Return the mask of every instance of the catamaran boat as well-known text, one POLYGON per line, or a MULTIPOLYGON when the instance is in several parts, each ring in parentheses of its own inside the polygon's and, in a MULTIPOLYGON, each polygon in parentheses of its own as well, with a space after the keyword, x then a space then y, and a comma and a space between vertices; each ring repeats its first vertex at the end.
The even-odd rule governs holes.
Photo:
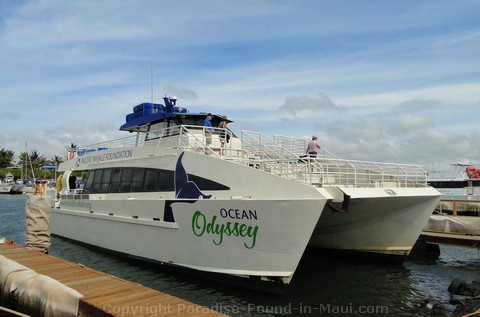
MULTIPOLYGON (((219 274, 242 279, 248 283, 257 281, 289 284, 307 245, 401 256, 408 254, 439 200, 440 193, 426 184, 426 174, 418 165, 386 164, 344 160, 325 153, 317 158, 304 158, 306 140, 282 136, 268 137, 258 132, 242 131, 240 138, 229 129, 203 127, 206 113, 191 113, 176 105, 176 97, 164 97, 164 104, 144 103, 137 106, 119 129, 133 134, 121 139, 75 148, 68 153, 66 161, 59 166, 59 171, 64 172, 59 199, 52 211, 52 233, 67 238, 141 259, 192 270, 204 274, 219 274), (75 183, 70 181, 73 175, 88 172, 83 190, 75 189, 75 183)), ((213 115, 211 121, 213 127, 217 126, 224 117, 213 115)))

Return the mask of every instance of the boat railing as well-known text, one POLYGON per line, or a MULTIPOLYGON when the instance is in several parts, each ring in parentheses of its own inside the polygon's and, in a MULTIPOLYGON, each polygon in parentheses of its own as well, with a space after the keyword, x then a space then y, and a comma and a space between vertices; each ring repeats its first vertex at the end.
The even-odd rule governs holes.
POLYGON ((173 148, 210 155, 262 170, 286 178, 317 186, 330 185, 353 187, 427 187, 427 174, 423 169, 416 165, 347 160, 342 159, 323 149, 319 153, 317 157, 308 157, 305 153, 307 140, 276 135, 270 138, 261 133, 252 131, 242 131, 241 139, 236 138, 229 129, 212 128, 212 134, 205 133, 207 128, 202 126, 179 125, 145 133, 139 133, 128 137, 76 148, 76 155, 80 156, 85 154, 110 148, 141 146, 151 146, 173 148), (222 144, 219 137, 230 135, 230 142, 222 144), (208 136, 212 137, 211 143, 207 144, 208 136))
POLYGON ((243 156, 241 146, 233 144, 235 142, 226 142, 222 145, 220 141, 220 135, 225 136, 226 139, 234 140, 232 131, 228 129, 212 128, 211 134, 212 144, 207 144, 207 140, 208 134, 205 127, 189 125, 178 125, 175 126, 154 130, 144 133, 138 133, 130 136, 109 141, 82 146, 70 150, 67 154, 67 160, 80 156, 113 148, 145 146, 152 146, 168 148, 177 148, 198 152, 202 152, 209 155, 219 156, 243 156))
POLYGON ((106 150, 112 148, 120 148, 124 147, 137 146, 144 143, 145 139, 145 134, 136 134, 131 136, 112 140, 88 145, 81 146, 77 146, 77 147, 69 150, 65 159, 69 160, 81 156, 95 152, 106 150))
POLYGON ((427 174, 419 165, 373 162, 342 159, 323 149, 318 154, 316 158, 309 157, 305 154, 308 141, 304 139, 275 135, 271 139, 259 133, 249 131, 242 133, 242 145, 246 151, 270 160, 279 159, 301 166, 301 168, 290 168, 289 171, 300 172, 305 175, 300 178, 305 182, 314 184, 318 181, 323 185, 334 185, 354 187, 426 187, 427 174))
POLYGON ((325 183, 338 184, 343 184, 348 186, 361 187, 427 187, 426 179, 427 179, 425 171, 418 166, 414 165, 391 163, 386 163, 350 160, 317 158, 316 162, 323 167, 325 178, 325 183))
MULTIPOLYGON (((309 142, 308 139, 295 137, 279 135, 273 135, 273 141, 279 144, 284 147, 289 151, 299 156, 306 155, 306 150, 309 142)), ((337 159, 341 159, 341 158, 326 150, 322 148, 318 151, 318 157, 337 159)))
POLYGON ((306 157, 300 157, 272 139, 259 132, 251 131, 242 131, 241 138, 242 144, 242 148, 250 161, 250 165, 255 164, 255 167, 265 170, 273 174, 305 183, 316 184, 320 185, 322 182, 322 173, 319 171, 314 173, 310 160, 306 157))

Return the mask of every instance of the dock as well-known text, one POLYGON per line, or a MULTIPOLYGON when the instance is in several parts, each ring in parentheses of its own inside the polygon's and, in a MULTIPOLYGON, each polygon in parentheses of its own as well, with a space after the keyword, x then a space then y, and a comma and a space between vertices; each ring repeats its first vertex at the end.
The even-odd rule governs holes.
POLYGON ((460 246, 474 248, 480 248, 480 235, 455 234, 449 233, 435 232, 423 231, 421 236, 427 244, 444 244, 460 246))
POLYGON ((0 243, 0 254, 7 258, 36 272, 54 279, 66 286, 77 291, 83 295, 79 303, 78 316, 82 317, 91 316, 95 317, 114 316, 183 316, 187 315, 196 316, 227 316, 209 308, 201 306, 171 295, 157 291, 134 282, 129 281, 74 263, 23 247, 14 243, 0 243))
POLYGON ((480 200, 472 199, 441 199, 438 205, 421 234, 421 238, 428 244, 443 244, 460 246, 480 249, 480 200))

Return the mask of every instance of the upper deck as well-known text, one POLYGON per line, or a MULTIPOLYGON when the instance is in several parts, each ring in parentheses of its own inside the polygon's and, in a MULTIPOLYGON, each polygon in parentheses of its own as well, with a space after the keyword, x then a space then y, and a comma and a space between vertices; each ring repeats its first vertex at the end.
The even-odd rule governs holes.
POLYGON ((185 151, 190 151, 220 159, 228 160, 243 165, 248 166, 286 178, 319 187, 331 185, 347 187, 364 188, 427 187, 427 173, 417 165, 349 160, 342 159, 324 150, 320 152, 317 158, 309 158, 304 154, 308 141, 305 139, 276 135, 270 138, 259 132, 243 131, 238 139, 229 129, 214 128, 211 144, 207 145, 207 139, 204 126, 176 125, 167 128, 134 134, 124 138, 78 147, 68 153, 67 159, 91 155, 109 149, 131 147, 150 147, 167 148, 185 151), (230 136, 230 141, 223 148, 219 136, 223 134, 230 136))

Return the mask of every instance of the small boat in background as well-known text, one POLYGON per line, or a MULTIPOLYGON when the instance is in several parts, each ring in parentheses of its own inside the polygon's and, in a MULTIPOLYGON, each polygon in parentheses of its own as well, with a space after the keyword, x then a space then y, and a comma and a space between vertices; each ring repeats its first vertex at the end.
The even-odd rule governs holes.
POLYGON ((11 190, 13 186, 13 184, 11 183, 1 183, 0 186, 0 194, 10 194, 11 190))
POLYGON ((0 182, 0 194, 11 194, 13 190, 16 190, 17 186, 14 181, 14 177, 13 174, 9 173, 8 172, 5 176, 4 180, 0 182))
POLYGON ((450 172, 441 172, 435 171, 431 173, 434 176, 430 176, 427 181, 429 185, 437 189, 442 195, 441 200, 480 200, 480 169, 476 168, 471 164, 456 163, 451 165, 454 167, 454 171, 450 172))

